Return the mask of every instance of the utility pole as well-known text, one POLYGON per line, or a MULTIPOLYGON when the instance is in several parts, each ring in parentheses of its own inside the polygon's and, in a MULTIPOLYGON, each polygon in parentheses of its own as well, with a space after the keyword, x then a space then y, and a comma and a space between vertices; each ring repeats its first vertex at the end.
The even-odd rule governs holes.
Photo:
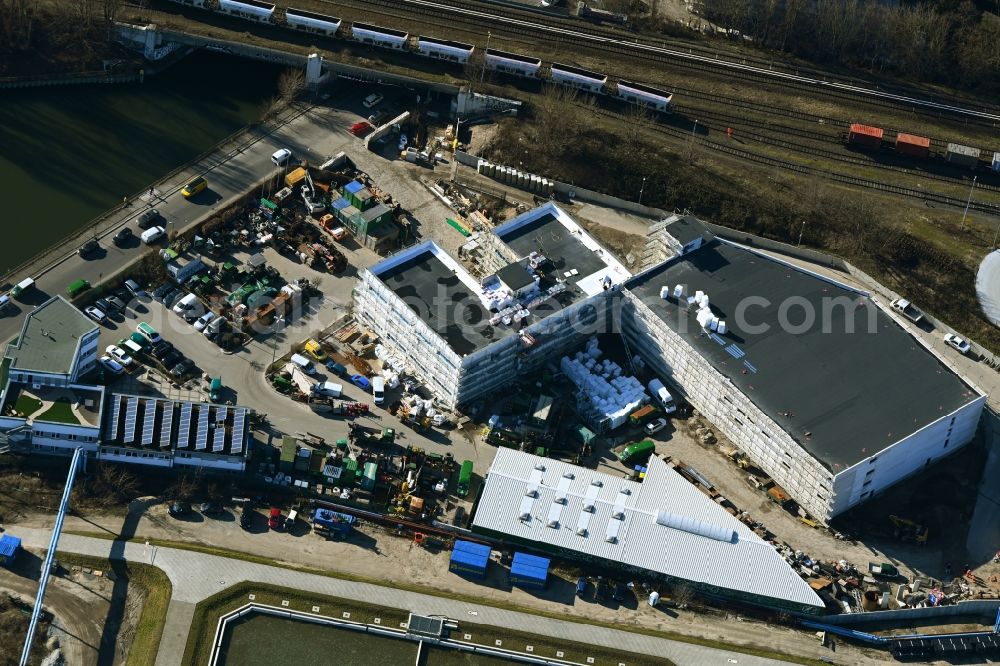
POLYGON ((645 183, 648 177, 644 176, 643 176, 642 180, 642 184, 640 190, 637 203, 641 205, 644 189, 645 183))
POLYGON ((693 151, 693 146, 697 128, 698 124, 697 118, 694 122, 692 132, 691 138, 689 142, 689 160, 691 159, 693 151))
POLYGON ((978 176, 974 176, 966 206, 964 210, 961 225, 961 229, 964 230, 965 223, 967 214, 971 203, 971 200, 978 176))
MULTIPOLYGON (((484 52, 483 57, 483 64, 481 72, 480 83, 482 84, 484 80, 485 73, 487 61, 486 58, 486 52, 484 52)), ((492 32, 488 31, 487 36, 486 51, 488 51, 492 32)))
POLYGON ((798 246, 801 246, 803 236, 805 227, 807 222, 803 219, 798 240, 798 246))

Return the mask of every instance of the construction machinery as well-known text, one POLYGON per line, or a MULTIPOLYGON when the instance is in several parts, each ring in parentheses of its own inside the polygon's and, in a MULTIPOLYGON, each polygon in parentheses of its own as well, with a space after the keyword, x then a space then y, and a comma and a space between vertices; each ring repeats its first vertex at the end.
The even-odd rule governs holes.
POLYGON ((890 515, 890 519, 894 527, 894 537, 903 541, 912 541, 919 544, 926 544, 929 536, 929 531, 927 527, 909 519, 904 518, 894 515, 890 515))

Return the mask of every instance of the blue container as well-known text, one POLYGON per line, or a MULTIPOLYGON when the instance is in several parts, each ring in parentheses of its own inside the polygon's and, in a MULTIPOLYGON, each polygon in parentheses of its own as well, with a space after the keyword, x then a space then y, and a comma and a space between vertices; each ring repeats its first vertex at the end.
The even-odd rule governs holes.
POLYGON ((516 551, 512 563, 510 577, 510 584, 528 588, 544 588, 547 582, 548 571, 550 564, 550 559, 522 553, 516 551))
POLYGON ((313 519, 314 525, 326 529, 344 536, 348 535, 357 521, 357 517, 333 511, 329 509, 321 508, 317 508, 314 512, 313 519))
POLYGON ((484 578, 487 571, 491 550, 488 546, 456 540, 449 564, 449 571, 478 578, 484 578))

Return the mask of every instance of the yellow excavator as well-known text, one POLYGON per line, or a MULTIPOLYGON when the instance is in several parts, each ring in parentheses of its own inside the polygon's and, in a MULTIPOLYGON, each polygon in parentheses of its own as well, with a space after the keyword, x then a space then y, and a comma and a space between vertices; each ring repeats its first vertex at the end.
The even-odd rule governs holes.
POLYGON ((890 519, 894 526, 894 537, 903 541, 912 541, 919 544, 926 544, 928 540, 929 532, 928 528, 912 520, 893 515, 891 515, 890 519))

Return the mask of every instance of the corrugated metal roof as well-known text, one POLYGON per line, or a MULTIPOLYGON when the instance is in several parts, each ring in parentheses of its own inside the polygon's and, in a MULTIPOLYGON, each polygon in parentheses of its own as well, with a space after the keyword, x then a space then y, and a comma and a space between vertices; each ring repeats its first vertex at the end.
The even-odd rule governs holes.
POLYGON ((698 490, 658 458, 650 458, 645 481, 641 483, 509 449, 500 448, 490 469, 472 526, 581 553, 683 579, 760 596, 822 607, 822 602, 803 579, 795 573, 775 549, 698 490), (558 521, 550 521, 550 508, 565 495, 558 521), (662 511, 669 512, 671 527, 656 522, 662 511), (721 533, 736 535, 728 540, 720 540, 721 533))
POLYGON ((12 535, 6 534, 0 537, 0 556, 5 557, 10 557, 14 555, 21 546, 21 539, 12 535))

